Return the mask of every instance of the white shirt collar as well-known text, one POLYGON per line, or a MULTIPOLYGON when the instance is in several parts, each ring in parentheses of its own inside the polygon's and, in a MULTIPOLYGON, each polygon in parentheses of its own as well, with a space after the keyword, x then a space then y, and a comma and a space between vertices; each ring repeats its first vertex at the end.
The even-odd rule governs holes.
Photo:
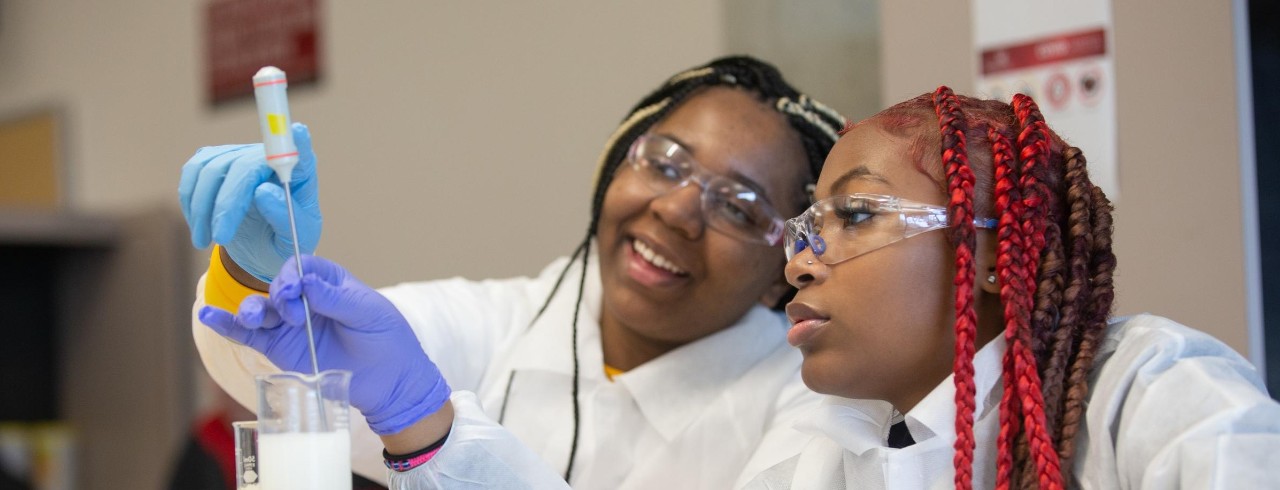
POLYGON ((783 345, 787 325, 781 314, 757 305, 734 325, 671 351, 651 361, 615 377, 614 381, 626 387, 632 394, 645 416, 650 420, 665 439, 670 440, 695 419, 736 380, 752 367, 780 347, 791 348, 783 345))
MULTIPOLYGON (((784 345, 788 323, 783 314, 758 305, 750 309, 744 317, 730 327, 678 348, 618 376, 613 381, 626 388, 646 418, 666 440, 670 440, 696 418, 737 379, 753 366, 784 345)), ((576 263, 568 272, 560 290, 543 315, 514 348, 511 366, 513 370, 542 370, 572 376, 573 360, 569 342, 577 280, 582 271, 576 263)), ((591 253, 582 303, 578 316, 578 367, 582 382, 608 382, 604 375, 599 322, 602 291, 597 255, 591 253)))
MULTIPOLYGON (((889 427, 894 417, 894 411, 887 402, 875 400, 858 400, 830 396, 816 409, 811 418, 796 427, 801 431, 827 436, 845 449, 857 455, 873 448, 884 448, 889 427)), ((917 443, 942 436, 950 446, 955 440, 955 428, 954 373, 940 383, 904 417, 913 438, 917 443)), ((998 405, 1000 390, 996 390, 1002 369, 1002 359, 1006 344, 1003 336, 998 336, 975 354, 974 363, 975 399, 975 419, 981 418, 982 414, 998 405)))
MULTIPOLYGON (((913 438, 917 443, 936 437, 945 437, 950 444, 955 438, 955 389, 953 373, 937 386, 923 399, 905 415, 906 424, 913 438)), ((974 367, 975 401, 974 420, 979 419, 990 408, 998 404, 998 398, 993 400, 991 396, 1000 379, 1003 364, 1002 360, 1006 345, 1003 335, 998 336, 981 348, 975 355, 973 363, 974 367)))
MULTIPOLYGON (((581 274, 580 259, 572 259, 573 264, 567 272, 563 282, 545 311, 524 333, 512 351, 510 367, 515 370, 542 370, 568 375, 573 373, 573 354, 568 340, 571 334, 578 280, 581 274)), ((581 380, 604 380, 602 354, 599 338, 598 314, 602 289, 596 256, 593 252, 589 258, 585 283, 577 320, 578 367, 581 380)), ((566 263, 563 259, 547 269, 558 275, 566 263)), ((544 297, 530 303, 540 307, 544 297)))
POLYGON ((884 401, 851 399, 828 395, 819 406, 813 411, 811 416, 798 423, 796 429, 803 432, 825 436, 856 455, 871 449, 884 446, 889 424, 894 412, 890 404, 884 401))

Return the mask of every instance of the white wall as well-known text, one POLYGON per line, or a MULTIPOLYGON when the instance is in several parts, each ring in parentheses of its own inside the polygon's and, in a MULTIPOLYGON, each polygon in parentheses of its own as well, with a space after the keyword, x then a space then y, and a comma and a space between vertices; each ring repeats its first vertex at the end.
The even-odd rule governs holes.
MULTIPOLYGON (((1114 246, 1118 261, 1116 313, 1152 312, 1213 334, 1246 356, 1249 351, 1246 318, 1244 265, 1232 14, 1229 3, 1183 0, 1154 7, 1148 2, 1113 1, 1118 125, 1120 199, 1116 202, 1114 246)), ((897 0, 881 2, 881 15, 884 102, 885 106, 947 84, 965 94, 973 89, 969 1, 897 0)))
POLYGON ((791 0, 725 0, 724 5, 729 51, 752 53, 774 62, 799 89, 842 112, 845 116, 857 120, 875 113, 880 109, 881 98, 879 1, 875 0, 806 0, 802 3, 791 0))
MULTIPOLYGON (((585 231, 595 167, 603 143, 632 104, 671 74, 724 54, 746 52, 775 61, 799 87, 851 115, 873 112, 878 99, 875 2, 819 2, 793 6, 774 1, 666 0, 639 2, 552 1, 405 2, 322 2, 323 79, 320 85, 291 90, 292 117, 311 126, 319 161, 325 232, 319 252, 342 262, 371 284, 446 276, 501 277, 535 273, 552 258, 570 252, 585 231)), ((213 109, 205 105, 203 43, 205 1, 78 1, 0 2, 0 119, 18 116, 34 108, 57 107, 67 116, 68 203, 77 210, 106 211, 158 204, 175 207, 179 166, 200 146, 259 139, 252 100, 213 109)))
MULTIPOLYGON (((326 232, 319 252, 345 263, 372 284, 462 274, 474 277, 532 274, 553 257, 569 252, 585 230, 594 168, 604 140, 633 103, 672 73, 725 53, 723 18, 719 1, 592 2, 567 0, 552 2, 323 2, 324 78, 320 86, 290 92, 293 118, 311 125, 319 160, 326 232)), ((175 206, 179 167, 199 146, 259 139, 252 101, 214 109, 204 105, 203 1, 82 1, 0 2, 0 119, 41 107, 58 106, 67 117, 69 204, 83 211, 115 210, 157 204, 175 206)))

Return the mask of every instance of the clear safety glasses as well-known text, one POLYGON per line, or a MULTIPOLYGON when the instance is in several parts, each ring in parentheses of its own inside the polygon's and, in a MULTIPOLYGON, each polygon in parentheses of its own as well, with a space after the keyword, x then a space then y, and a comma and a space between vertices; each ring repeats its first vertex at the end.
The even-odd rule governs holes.
MULTIPOLYGON (((784 247, 788 261, 805 249, 811 249, 815 257, 825 264, 833 265, 873 251, 904 239, 930 231, 948 227, 946 207, 919 203, 886 195, 860 194, 831 196, 815 203, 801 215, 787 221, 784 247)), ((978 217, 973 223, 980 228, 995 228, 998 220, 978 217)))
POLYGON ((658 135, 646 134, 637 138, 630 148, 627 161, 636 179, 658 196, 693 183, 701 187, 701 208, 708 227, 742 240, 770 245, 779 245, 783 234, 784 220, 760 192, 730 178, 709 173, 699 165, 688 151, 675 141, 658 135))

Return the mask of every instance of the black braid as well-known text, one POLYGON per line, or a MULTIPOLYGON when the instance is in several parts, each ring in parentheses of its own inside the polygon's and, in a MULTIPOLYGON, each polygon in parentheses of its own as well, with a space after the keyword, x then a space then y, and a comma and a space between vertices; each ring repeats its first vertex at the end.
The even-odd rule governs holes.
POLYGON ((572 322, 571 337, 573 364, 573 383, 571 391, 573 402, 573 411, 574 423, 571 449, 569 455, 567 467, 564 474, 564 478, 567 483, 570 479, 576 455, 580 421, 580 405, 578 401, 579 393, 579 359, 577 346, 578 320, 582 298, 584 291, 588 267, 588 259, 590 255, 590 240, 585 243, 584 253, 581 260, 582 268, 578 293, 578 301, 575 305, 572 322))
MULTIPOLYGON (((534 320, 540 316, 557 292, 564 277, 581 253, 581 275, 575 305, 571 339, 574 365, 572 385, 572 397, 574 405, 574 429, 568 464, 564 475, 567 482, 571 475, 578 443, 580 409, 578 400, 579 382, 577 351, 577 320, 585 286, 591 240, 596 234, 606 192, 618 167, 622 164, 632 143, 696 92, 708 87, 720 85, 739 87, 754 92, 763 101, 774 105, 798 134, 807 158, 809 174, 806 183, 816 182, 827 154, 838 138, 837 132, 845 126, 846 118, 808 98, 786 82, 778 70, 766 62, 748 56, 732 56, 717 59, 705 65, 677 74, 634 106, 604 149, 594 192, 587 236, 578 246, 534 320), (781 108, 783 99, 789 102, 790 111, 781 108)), ((791 289, 774 308, 779 310, 794 296, 795 290, 791 289)))

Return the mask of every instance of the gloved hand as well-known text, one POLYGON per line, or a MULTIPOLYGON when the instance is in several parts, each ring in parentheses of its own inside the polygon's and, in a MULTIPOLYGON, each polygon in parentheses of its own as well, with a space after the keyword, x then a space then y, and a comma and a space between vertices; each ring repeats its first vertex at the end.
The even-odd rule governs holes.
POLYGON ((340 266, 322 258, 303 255, 302 261, 305 274, 299 279, 293 257, 287 261, 271 285, 269 298, 256 295, 245 298, 236 315, 208 305, 200 310, 199 319, 220 334, 260 352, 282 370, 309 373, 312 368, 307 340, 301 297, 304 293, 310 304, 319 369, 345 369, 353 373, 350 389, 350 403, 363 413, 374 432, 380 435, 395 434, 436 411, 448 400, 451 390, 437 368, 424 352, 407 321, 387 298, 359 281, 340 266))
MULTIPOLYGON (((217 146, 201 148, 183 166, 179 188, 180 205, 191 232, 192 243, 200 249, 209 246, 211 240, 224 246, 232 259, 245 270, 265 282, 270 282, 285 260, 293 255, 293 246, 283 186, 273 171, 266 163, 264 146, 259 144, 217 146)), ((291 126, 300 159, 292 172, 290 183, 295 205, 295 214, 300 249, 304 253, 313 253, 320 237, 322 221, 319 207, 315 157, 307 127, 299 122, 291 126)))

